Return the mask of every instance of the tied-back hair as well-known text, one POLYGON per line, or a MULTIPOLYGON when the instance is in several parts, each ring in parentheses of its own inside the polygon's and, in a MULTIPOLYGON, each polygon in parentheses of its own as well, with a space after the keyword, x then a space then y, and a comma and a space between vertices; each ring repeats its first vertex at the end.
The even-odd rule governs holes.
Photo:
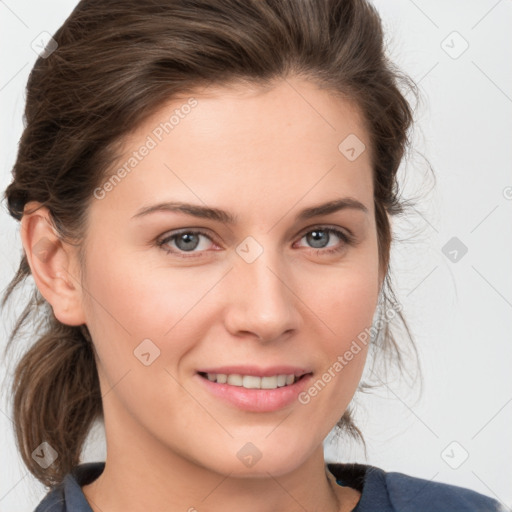
MULTIPOLYGON (((29 76, 26 92, 25 124, 13 170, 13 179, 5 192, 8 210, 13 219, 21 220, 27 202, 36 201, 47 207, 53 224, 61 239, 82 248, 88 210, 95 188, 101 184, 117 157, 116 149, 123 138, 173 97, 211 85, 243 84, 266 87, 290 76, 299 76, 355 104, 364 119, 372 162, 379 262, 387 274, 381 292, 381 311, 397 303, 391 284, 389 260, 392 237, 389 216, 404 213, 396 174, 409 144, 412 110, 401 88, 417 93, 414 84, 391 64, 385 54, 381 21, 375 8, 364 0, 82 0, 53 36, 58 46, 51 54, 38 58, 29 76)), ((83 445, 94 422, 102 419, 103 411, 93 343, 86 326, 65 326, 56 319, 52 309, 35 286, 10 335, 7 349, 18 339, 23 327, 32 320, 34 342, 16 364, 13 382, 13 418, 19 451, 30 472, 47 487, 54 487, 79 463, 83 445), (54 463, 44 469, 31 455, 44 440, 59 454, 54 463)), ((390 326, 399 322, 414 350, 414 342, 402 312, 398 311, 394 322, 384 322, 374 343, 381 359, 389 359, 402 366, 402 353, 390 326)), ((24 253, 17 271, 1 299, 4 307, 13 292, 32 273, 24 253)), ((341 431, 365 443, 360 430, 353 422, 350 406, 337 424, 341 431)))

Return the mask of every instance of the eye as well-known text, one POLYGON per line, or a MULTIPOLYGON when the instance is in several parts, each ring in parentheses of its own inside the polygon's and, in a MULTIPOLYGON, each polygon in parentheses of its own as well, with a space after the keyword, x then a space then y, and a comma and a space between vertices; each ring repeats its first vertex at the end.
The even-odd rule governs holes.
MULTIPOLYGON (((215 244, 210 235, 200 230, 192 230, 188 229, 173 233, 158 240, 155 244, 168 253, 176 255, 183 258, 196 257, 201 257, 203 252, 207 251, 208 245, 215 244), (201 239, 205 239, 211 243, 202 242, 201 239)), ((302 235, 300 240, 305 239, 312 249, 317 249, 317 254, 329 254, 342 251, 347 245, 352 243, 352 236, 347 234, 340 230, 335 228, 324 226, 317 226, 302 235), (343 242, 328 246, 333 236, 343 242)))
POLYGON ((301 240, 305 238, 308 244, 311 244, 313 249, 318 249, 317 253, 329 254, 341 251, 346 247, 346 244, 352 243, 352 237, 340 230, 335 228, 324 226, 317 226, 307 232, 302 236, 301 240), (332 235, 344 242, 340 244, 339 243, 329 247, 327 244, 331 241, 332 235))
POLYGON ((157 241, 157 245, 168 253, 172 253, 182 257, 196 257, 191 255, 184 255, 181 253, 198 253, 197 256, 201 256, 201 252, 207 249, 208 244, 201 244, 201 237, 213 242, 212 238, 204 232, 196 230, 184 230, 165 237, 157 241), (198 247, 201 250, 195 251, 198 247))

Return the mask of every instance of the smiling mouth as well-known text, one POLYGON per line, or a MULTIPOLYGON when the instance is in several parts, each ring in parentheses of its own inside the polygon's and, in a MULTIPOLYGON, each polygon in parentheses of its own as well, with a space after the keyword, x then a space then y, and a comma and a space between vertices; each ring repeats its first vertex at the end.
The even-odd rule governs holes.
POLYGON ((246 389, 257 389, 268 390, 289 386, 299 381, 310 373, 304 374, 298 377, 293 374, 280 374, 262 377, 250 375, 213 373, 197 372, 200 376, 214 383, 231 385, 232 386, 242 387, 246 389))

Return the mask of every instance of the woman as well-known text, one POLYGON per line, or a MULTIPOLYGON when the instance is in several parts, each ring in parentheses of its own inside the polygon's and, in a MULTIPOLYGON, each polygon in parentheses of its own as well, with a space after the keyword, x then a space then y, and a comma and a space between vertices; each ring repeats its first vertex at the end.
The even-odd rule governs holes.
MULTIPOLYGON (((226 510, 289 511, 499 510, 498 502, 468 489, 424 480, 361 464, 325 464, 322 443, 335 424, 357 437, 348 406, 358 386, 370 347, 377 346, 371 329, 378 305, 400 316, 389 281, 390 216, 402 211, 396 180, 413 114, 398 86, 401 78, 384 56, 380 19, 366 1, 318 0, 81 1, 36 62, 27 87, 26 124, 7 197, 10 214, 20 221, 25 255, 3 301, 31 273, 37 288, 14 332, 13 339, 32 311, 44 311, 39 338, 18 364, 14 382, 14 416, 21 455, 31 472, 50 489, 36 511, 226 510), (106 463, 79 464, 82 445, 95 420, 104 420, 107 448, 106 463)), ((382 352, 401 355, 386 322, 380 322, 382 352)))

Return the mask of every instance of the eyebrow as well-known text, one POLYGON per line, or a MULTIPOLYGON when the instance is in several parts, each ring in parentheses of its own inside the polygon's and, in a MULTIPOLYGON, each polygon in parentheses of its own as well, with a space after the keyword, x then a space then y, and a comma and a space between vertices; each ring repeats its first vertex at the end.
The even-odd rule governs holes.
MULTIPOLYGON (((156 212, 170 212, 181 213, 204 219, 208 219, 232 225, 237 222, 237 216, 229 212, 216 208, 203 206, 176 201, 171 202, 165 202, 141 208, 131 219, 143 217, 156 212)), ((368 214, 368 208, 362 203, 354 198, 344 197, 304 209, 296 217, 297 221, 303 221, 317 216, 330 214, 342 210, 349 209, 358 210, 368 214)))

